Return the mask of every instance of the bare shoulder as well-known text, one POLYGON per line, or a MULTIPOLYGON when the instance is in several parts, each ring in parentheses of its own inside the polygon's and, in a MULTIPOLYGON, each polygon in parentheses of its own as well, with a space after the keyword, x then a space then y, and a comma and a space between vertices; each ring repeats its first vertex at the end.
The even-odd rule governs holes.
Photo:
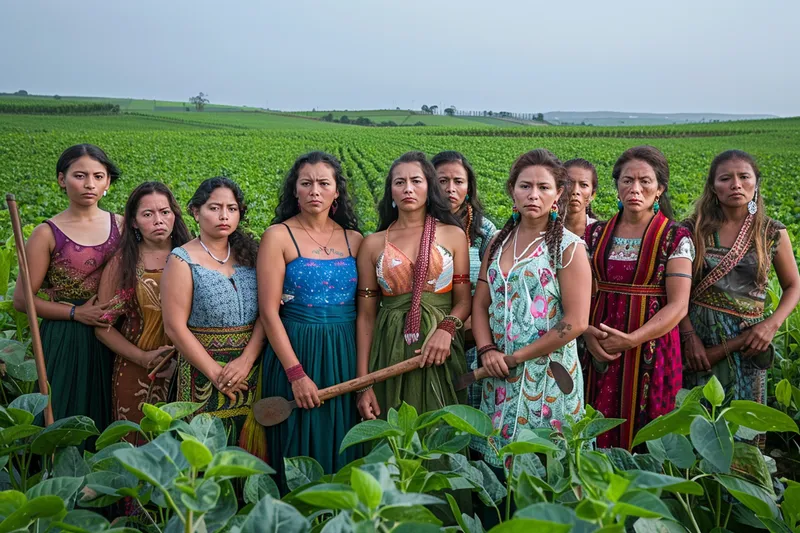
POLYGON ((124 216, 118 214, 114 214, 115 221, 119 230, 122 231, 124 228, 124 216))
POLYGON ((269 240, 274 241, 278 241, 288 237, 288 232, 286 228, 283 223, 277 223, 271 225, 267 227, 262 236, 262 241, 269 239, 269 240))
POLYGON ((28 240, 29 245, 38 246, 42 246, 47 245, 51 250, 55 245, 55 236, 50 225, 46 223, 41 223, 35 227, 28 240))
POLYGON ((354 230, 345 230, 347 241, 350 247, 351 253, 354 257, 358 252, 365 238, 362 234, 354 230))

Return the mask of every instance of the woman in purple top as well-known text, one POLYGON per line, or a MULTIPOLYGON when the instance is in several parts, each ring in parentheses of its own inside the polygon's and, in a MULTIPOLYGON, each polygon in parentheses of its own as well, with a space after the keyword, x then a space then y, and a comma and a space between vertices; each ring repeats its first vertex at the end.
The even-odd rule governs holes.
MULTIPOLYGON (((119 170, 99 147, 87 143, 70 147, 62 153, 56 165, 58 183, 69 199, 68 208, 35 228, 26 246, 32 289, 35 295, 41 291, 47 298, 35 297, 36 313, 42 318, 41 335, 55 420, 74 415, 86 415, 93 419, 101 432, 111 422, 111 394, 113 357, 105 346, 95 337, 94 327, 107 325, 100 320, 109 304, 97 301, 98 286, 104 265, 114 255, 119 243, 122 217, 99 209, 98 203, 107 193, 110 186, 119 176, 119 170)), ((24 311, 24 297, 20 283, 14 293, 14 306, 19 311, 24 311)))

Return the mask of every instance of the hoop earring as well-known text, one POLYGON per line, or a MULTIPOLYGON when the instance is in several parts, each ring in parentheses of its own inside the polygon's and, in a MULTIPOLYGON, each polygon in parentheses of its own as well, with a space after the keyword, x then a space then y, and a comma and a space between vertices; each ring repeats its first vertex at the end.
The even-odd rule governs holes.
POLYGON ((752 200, 748 202, 748 211, 750 215, 754 215, 757 213, 758 207, 757 203, 758 195, 758 188, 756 188, 754 196, 752 200))

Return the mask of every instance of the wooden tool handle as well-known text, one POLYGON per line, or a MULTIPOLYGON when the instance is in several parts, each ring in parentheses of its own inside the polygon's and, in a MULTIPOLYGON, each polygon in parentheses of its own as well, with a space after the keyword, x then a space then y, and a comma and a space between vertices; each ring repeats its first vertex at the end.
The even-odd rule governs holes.
POLYGON ((345 394, 350 393, 374 384, 419 368, 423 356, 419 355, 383 369, 381 369, 361 377, 350 380, 318 391, 318 396, 321 402, 345 394))
POLYGON ((169 350, 164 357, 148 375, 149 380, 152 381, 156 380, 157 375, 170 360, 177 354, 177 350, 173 348, 174 349, 169 350))
MULTIPOLYGON (((456 390, 462 390, 475 382, 489 377, 488 369, 482 366, 477 369, 462 376, 456 381, 456 390)), ((504 360, 509 368, 514 368, 517 364, 512 355, 505 355, 504 360)))

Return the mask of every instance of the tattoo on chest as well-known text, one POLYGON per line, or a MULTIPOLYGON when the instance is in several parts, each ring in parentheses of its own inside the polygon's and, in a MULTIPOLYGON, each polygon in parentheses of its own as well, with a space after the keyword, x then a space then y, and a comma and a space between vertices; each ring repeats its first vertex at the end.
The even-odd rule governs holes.
POLYGON ((557 323, 554 329, 559 332, 559 338, 563 338, 567 333, 572 330, 572 325, 567 323, 562 320, 557 323))
POLYGON ((333 256, 338 257, 344 257, 345 255, 343 252, 339 251, 334 248, 328 247, 327 250, 328 254, 324 254, 322 249, 316 249, 312 251, 312 255, 321 256, 325 256, 329 257, 333 256))

